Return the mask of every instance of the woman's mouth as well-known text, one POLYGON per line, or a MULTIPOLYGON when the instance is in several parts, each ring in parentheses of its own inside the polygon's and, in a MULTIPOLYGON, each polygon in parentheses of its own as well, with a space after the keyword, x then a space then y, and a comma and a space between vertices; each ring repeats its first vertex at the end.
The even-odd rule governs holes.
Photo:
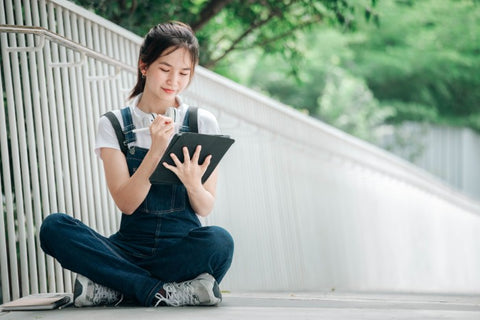
POLYGON ((175 90, 166 88, 162 88, 163 91, 168 94, 172 94, 175 93, 175 90))

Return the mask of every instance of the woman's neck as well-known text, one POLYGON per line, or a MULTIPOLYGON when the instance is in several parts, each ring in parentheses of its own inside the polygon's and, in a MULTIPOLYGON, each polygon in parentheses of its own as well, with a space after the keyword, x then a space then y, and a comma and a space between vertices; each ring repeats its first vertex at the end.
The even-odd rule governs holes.
POLYGON ((138 102, 137 107, 146 113, 164 114, 169 107, 177 107, 178 103, 176 99, 170 100, 162 100, 156 99, 150 95, 143 93, 138 102))

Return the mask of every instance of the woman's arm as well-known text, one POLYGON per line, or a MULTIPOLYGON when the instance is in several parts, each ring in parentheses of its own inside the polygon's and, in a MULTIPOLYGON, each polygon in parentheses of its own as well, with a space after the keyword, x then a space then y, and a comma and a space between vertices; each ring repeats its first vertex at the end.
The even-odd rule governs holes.
POLYGON ((152 145, 142 162, 133 175, 130 177, 126 159, 123 153, 119 150, 111 148, 101 148, 100 155, 103 161, 105 174, 109 190, 116 204, 121 211, 126 214, 132 214, 144 200, 150 189, 151 185, 149 178, 157 166, 167 146, 170 137, 173 133, 174 128, 171 119, 160 116, 157 116, 150 126, 150 133, 152 137, 152 145))
POLYGON ((151 186, 149 178, 155 169, 160 159, 159 157, 155 157, 148 152, 141 164, 132 176, 130 177, 126 160, 124 155, 120 150, 109 148, 101 148, 101 157, 103 161, 106 179, 109 190, 118 208, 125 214, 131 214, 136 210, 146 197, 149 191, 151 186))

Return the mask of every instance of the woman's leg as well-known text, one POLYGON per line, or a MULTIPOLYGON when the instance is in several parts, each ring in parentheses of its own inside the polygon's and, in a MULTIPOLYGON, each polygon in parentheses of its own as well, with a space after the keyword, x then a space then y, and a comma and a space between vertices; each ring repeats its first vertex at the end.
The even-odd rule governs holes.
POLYGON ((215 226, 203 227, 192 230, 187 236, 174 245, 166 249, 160 251, 153 257, 144 261, 139 264, 142 268, 149 270, 154 276, 160 279, 164 282, 179 282, 192 279, 203 273, 209 273, 220 283, 230 266, 232 261, 234 245, 232 237, 225 229, 215 226))
POLYGON ((58 260, 63 267, 85 276, 95 282, 118 291, 129 297, 135 297, 138 301, 147 306, 152 304, 153 297, 164 284, 152 276, 150 272, 130 262, 114 244, 107 238, 99 234, 78 220, 66 214, 51 214, 43 222, 40 231, 41 246, 44 251, 58 260))

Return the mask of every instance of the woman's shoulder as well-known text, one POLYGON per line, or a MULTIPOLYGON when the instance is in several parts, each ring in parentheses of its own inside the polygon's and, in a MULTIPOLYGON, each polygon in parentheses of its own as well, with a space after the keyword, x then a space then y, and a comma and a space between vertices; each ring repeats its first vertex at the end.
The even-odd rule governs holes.
POLYGON ((129 109, 131 114, 133 113, 133 107, 129 105, 127 105, 120 108, 110 110, 106 112, 101 115, 99 121, 98 119, 99 125, 106 126, 111 126, 111 120, 108 118, 107 113, 112 113, 117 119, 122 127, 123 127, 122 109, 129 109))
MULTIPOLYGON (((120 150, 120 146, 116 135, 115 130, 111 121, 106 115, 106 111, 98 120, 97 134, 96 136, 95 151, 98 156, 100 156, 100 149, 105 147, 112 148, 120 150)), ((123 127, 123 122, 121 114, 121 109, 110 110, 117 119, 121 127, 123 127)))
POLYGON ((202 121, 211 122, 217 122, 216 116, 210 111, 202 107, 198 107, 198 118, 204 120, 202 121))
POLYGON ((199 133, 210 134, 220 134, 220 130, 218 122, 214 114, 210 111, 204 108, 200 107, 198 109, 198 127, 199 133))

